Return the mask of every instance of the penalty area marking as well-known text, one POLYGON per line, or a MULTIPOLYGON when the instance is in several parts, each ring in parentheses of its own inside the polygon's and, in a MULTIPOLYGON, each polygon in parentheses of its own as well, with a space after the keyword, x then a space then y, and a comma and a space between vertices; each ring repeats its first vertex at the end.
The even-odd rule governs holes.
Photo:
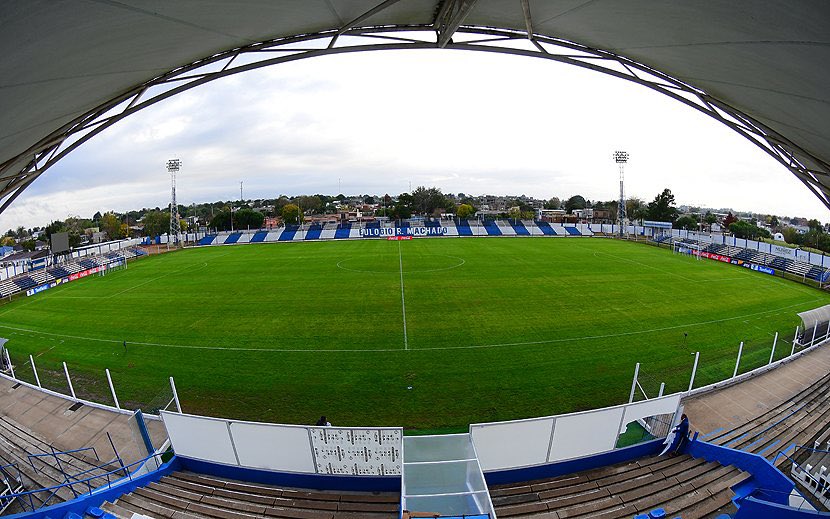
MULTIPOLYGON (((536 341, 480 345, 440 347, 417 348, 413 351, 430 351, 463 350, 526 346, 604 339, 645 334, 693 327, 732 321, 761 315, 774 314, 795 307, 823 300, 823 297, 812 300, 775 309, 738 316, 686 324, 611 334, 586 336, 536 341)), ((258 352, 267 353, 335 353, 390 352, 409 351, 396 348, 357 349, 303 349, 255 348, 208 346, 173 344, 142 342, 128 340, 129 345, 168 348, 203 350, 258 352)), ((106 339, 46 332, 0 324, 0 328, 33 334, 38 334, 64 338, 116 344, 121 344, 123 340, 106 339)))

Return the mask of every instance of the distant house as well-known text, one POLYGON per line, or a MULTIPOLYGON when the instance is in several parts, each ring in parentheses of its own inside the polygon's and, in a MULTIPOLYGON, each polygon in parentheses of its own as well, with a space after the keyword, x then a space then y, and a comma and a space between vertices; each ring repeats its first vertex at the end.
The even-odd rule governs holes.
POLYGON ((566 211, 562 209, 537 209, 537 218, 542 221, 547 222, 551 222, 555 223, 562 222, 566 213, 566 211))
POLYGON ((7 256, 2 259, 2 264, 6 266, 11 266, 13 265, 22 267, 25 266, 31 266, 42 263, 48 255, 48 251, 44 249, 43 250, 29 251, 23 251, 15 252, 7 256))

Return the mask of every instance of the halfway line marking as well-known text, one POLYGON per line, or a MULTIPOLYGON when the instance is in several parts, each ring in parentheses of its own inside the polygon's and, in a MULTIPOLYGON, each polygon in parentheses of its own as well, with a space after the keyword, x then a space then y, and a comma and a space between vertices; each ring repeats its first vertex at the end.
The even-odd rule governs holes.
POLYGON ((404 340, 405 350, 408 350, 408 338, 407 334, 406 313, 405 303, 404 288, 403 272, 402 265, 402 257, 400 240, 398 240, 399 258, 400 285, 401 287, 402 310, 403 322, 403 326, 404 340))

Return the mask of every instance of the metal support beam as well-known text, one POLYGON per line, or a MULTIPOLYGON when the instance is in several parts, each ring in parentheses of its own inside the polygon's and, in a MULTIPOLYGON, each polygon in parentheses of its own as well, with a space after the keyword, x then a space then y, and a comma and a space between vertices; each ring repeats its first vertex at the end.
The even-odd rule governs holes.
POLYGON ((337 30, 279 38, 251 44, 221 52, 177 68, 126 91, 68 122, 14 157, 0 164, 0 214, 36 179, 59 160, 97 134, 128 116, 182 92, 220 78, 272 65, 325 55, 392 49, 430 49, 450 47, 456 49, 544 58, 599 72, 642 85, 699 111, 726 125, 752 142, 784 166, 806 186, 826 207, 830 208, 830 165, 769 127, 699 89, 669 75, 613 53, 557 38, 534 34, 529 0, 521 0, 526 30, 493 29, 462 26, 477 0, 446 0, 441 3, 433 23, 423 25, 360 27, 370 17, 400 0, 385 0, 337 30), (316 45, 302 50, 297 43, 328 40, 328 49, 316 45), (451 43, 454 33, 464 33, 477 37, 462 43, 451 43), (515 42, 529 38, 535 48, 516 48, 515 42), (345 43, 338 36, 362 36, 345 43))
POLYGON ((387 0, 347 23, 334 34, 327 48, 333 48, 338 38, 349 30, 357 26, 364 21, 374 15, 399 2, 401 0, 387 0))
POLYGON ((521 0, 521 4, 527 33, 527 38, 533 41, 533 28, 531 12, 530 11, 529 0, 521 0))
POLYGON ((446 0, 447 8, 443 17, 437 20, 438 25, 437 29, 438 33, 438 48, 445 48, 449 43, 455 33, 463 23, 478 0, 446 0))

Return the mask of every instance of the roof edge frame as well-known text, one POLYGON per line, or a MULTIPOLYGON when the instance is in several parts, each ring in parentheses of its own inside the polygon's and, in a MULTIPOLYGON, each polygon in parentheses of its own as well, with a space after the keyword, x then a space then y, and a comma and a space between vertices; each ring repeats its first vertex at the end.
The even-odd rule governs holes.
MULTIPOLYGON (((439 40, 392 37, 385 37, 383 33, 406 32, 435 34, 435 25, 399 26, 395 25, 341 29, 294 36, 256 43, 222 52, 174 69, 139 85, 86 113, 45 137, 24 152, 0 165, 0 179, 10 181, 0 192, 0 214, 39 176, 69 153, 102 131, 128 116, 172 96, 213 80, 266 66, 324 55, 375 50, 424 49, 442 48, 439 30, 439 40), (232 67, 233 62, 239 55, 270 51, 285 45, 330 38, 333 42, 341 35, 371 37, 379 43, 311 49, 232 67), (152 87, 179 80, 184 84, 154 96, 147 95, 152 87), (190 74, 200 68, 227 59, 221 70, 202 74, 190 74), (126 102, 126 106, 120 113, 103 117, 114 108, 126 102), (14 167, 22 162, 26 164, 21 170, 14 167), (75 141, 65 146, 68 139, 76 137, 75 141)), ((462 50, 492 52, 548 59, 581 67, 636 83, 668 96, 721 122, 751 141, 784 166, 830 210, 830 165, 814 156, 750 116, 707 94, 702 90, 645 65, 613 53, 557 38, 518 31, 486 27, 463 26, 452 31, 491 37, 490 41, 454 43, 449 36, 444 48, 462 50), (497 46, 499 42, 512 42, 529 39, 536 50, 497 46), (602 66, 602 62, 612 62, 621 66, 626 72, 602 66), (637 71, 660 80, 653 81, 638 75, 637 71), (679 92, 698 99, 698 104, 683 96, 679 92), (567 51, 578 51, 579 55, 569 55, 567 51), (809 168, 808 163, 816 164, 819 168, 809 168)), ((391 2, 384 2, 376 8, 386 7, 391 2)))

